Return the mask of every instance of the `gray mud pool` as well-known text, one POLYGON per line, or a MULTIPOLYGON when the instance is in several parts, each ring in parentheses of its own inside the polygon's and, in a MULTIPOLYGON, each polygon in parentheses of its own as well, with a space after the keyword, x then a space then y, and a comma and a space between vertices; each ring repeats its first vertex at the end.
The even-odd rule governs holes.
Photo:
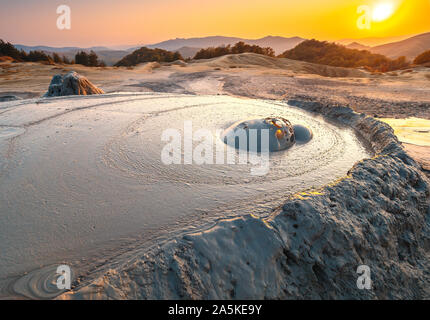
MULTIPOLYGON (((222 96, 195 96, 191 95, 122 93, 96 96, 22 100, 0 103, 0 296, 20 294, 48 298, 50 293, 47 282, 52 280, 53 266, 65 263, 71 264, 77 273, 103 263, 103 259, 119 250, 126 251, 129 244, 138 241, 148 241, 148 245, 186 229, 198 228, 219 218, 251 213, 258 216, 268 215, 290 195, 306 189, 321 187, 345 175, 356 162, 372 155, 352 129, 327 122, 322 118, 281 102, 245 99, 222 96), (271 117, 282 117, 297 125, 310 129, 314 136, 308 143, 297 143, 285 150, 271 153, 267 173, 253 176, 252 169, 259 166, 252 162, 228 164, 217 153, 225 153, 231 146, 223 144, 219 134, 238 121, 271 117), (195 154, 199 154, 199 139, 189 142, 183 139, 202 130, 213 133, 213 164, 186 163, 187 153, 185 148, 195 154), (168 165, 162 161, 162 153, 169 141, 162 141, 173 132, 180 135, 180 150, 174 163, 168 165)), ((236 161, 240 155, 238 150, 234 150, 236 161)))

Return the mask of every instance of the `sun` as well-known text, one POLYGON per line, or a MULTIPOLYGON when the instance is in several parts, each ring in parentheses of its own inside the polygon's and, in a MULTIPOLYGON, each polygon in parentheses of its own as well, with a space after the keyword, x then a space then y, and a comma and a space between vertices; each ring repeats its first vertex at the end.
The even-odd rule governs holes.
POLYGON ((394 8, 393 4, 389 3, 382 3, 375 6, 372 13, 372 20, 376 22, 384 21, 385 20, 389 18, 394 12, 394 8))

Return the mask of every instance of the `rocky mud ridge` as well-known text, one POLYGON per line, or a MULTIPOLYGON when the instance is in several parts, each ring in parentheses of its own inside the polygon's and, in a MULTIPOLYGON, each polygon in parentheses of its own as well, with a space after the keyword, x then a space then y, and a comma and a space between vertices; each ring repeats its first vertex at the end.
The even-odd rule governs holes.
POLYGON ((68 96, 71 95, 82 95, 103 94, 104 92, 102 89, 98 88, 91 83, 87 78, 73 71, 72 71, 63 76, 59 74, 55 75, 52 79, 47 92, 44 96, 47 97, 68 96))
POLYGON ((95 280, 83 282, 72 291, 62 295, 59 299, 284 299, 430 299, 430 293, 430 200, 430 182, 413 159, 408 156, 395 136, 391 127, 371 117, 356 113, 348 108, 326 106, 320 103, 291 100, 290 104, 341 122, 354 128, 371 144, 376 154, 374 158, 361 161, 351 169, 346 177, 319 190, 309 190, 293 196, 269 218, 260 219, 247 212, 241 217, 220 221, 210 229, 173 239, 158 247, 136 251, 133 258, 124 263, 116 265, 95 280), (372 290, 361 290, 357 288, 357 268, 360 264, 371 267, 372 290))

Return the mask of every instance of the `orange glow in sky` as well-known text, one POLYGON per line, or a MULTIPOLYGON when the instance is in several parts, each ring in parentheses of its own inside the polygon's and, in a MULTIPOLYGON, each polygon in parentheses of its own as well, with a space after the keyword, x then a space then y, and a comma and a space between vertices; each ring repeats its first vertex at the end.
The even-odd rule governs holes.
POLYGON ((217 35, 232 36, 247 38, 260 38, 268 35, 295 36, 325 40, 336 40, 346 38, 389 37, 418 34, 430 31, 430 0, 246 0, 219 0, 215 1, 193 0, 93 0, 89 1, 79 0, 2 0, 0 6, 0 38, 15 43, 66 46, 78 45, 83 46, 107 45, 144 44, 157 42, 178 37, 183 38, 217 35), (56 9, 61 3, 71 7, 72 30, 57 30, 56 25, 57 14, 56 9), (357 8, 362 5, 367 5, 373 9, 371 29, 361 30, 357 27, 357 8))

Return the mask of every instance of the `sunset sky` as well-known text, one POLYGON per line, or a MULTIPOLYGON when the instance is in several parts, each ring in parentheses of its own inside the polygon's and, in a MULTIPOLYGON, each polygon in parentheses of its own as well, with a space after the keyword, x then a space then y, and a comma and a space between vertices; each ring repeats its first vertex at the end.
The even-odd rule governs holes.
POLYGON ((337 40, 345 38, 386 37, 412 35, 430 31, 430 0, 236 0, 218 0, 212 1, 196 0, 74 0, 1 0, 0 9, 0 38, 16 44, 64 46, 124 45, 147 44, 175 38, 201 37, 215 35, 234 36, 246 38, 260 38, 268 35, 295 36, 325 40, 337 40), (358 13, 357 8, 362 5, 368 5, 373 9, 382 3, 386 6, 380 7, 379 15, 375 14, 370 29, 360 30, 357 26, 358 13), (56 26, 57 17, 56 8, 63 3, 71 7, 71 30, 58 30, 56 26), (387 5, 393 12, 384 12, 387 5))

